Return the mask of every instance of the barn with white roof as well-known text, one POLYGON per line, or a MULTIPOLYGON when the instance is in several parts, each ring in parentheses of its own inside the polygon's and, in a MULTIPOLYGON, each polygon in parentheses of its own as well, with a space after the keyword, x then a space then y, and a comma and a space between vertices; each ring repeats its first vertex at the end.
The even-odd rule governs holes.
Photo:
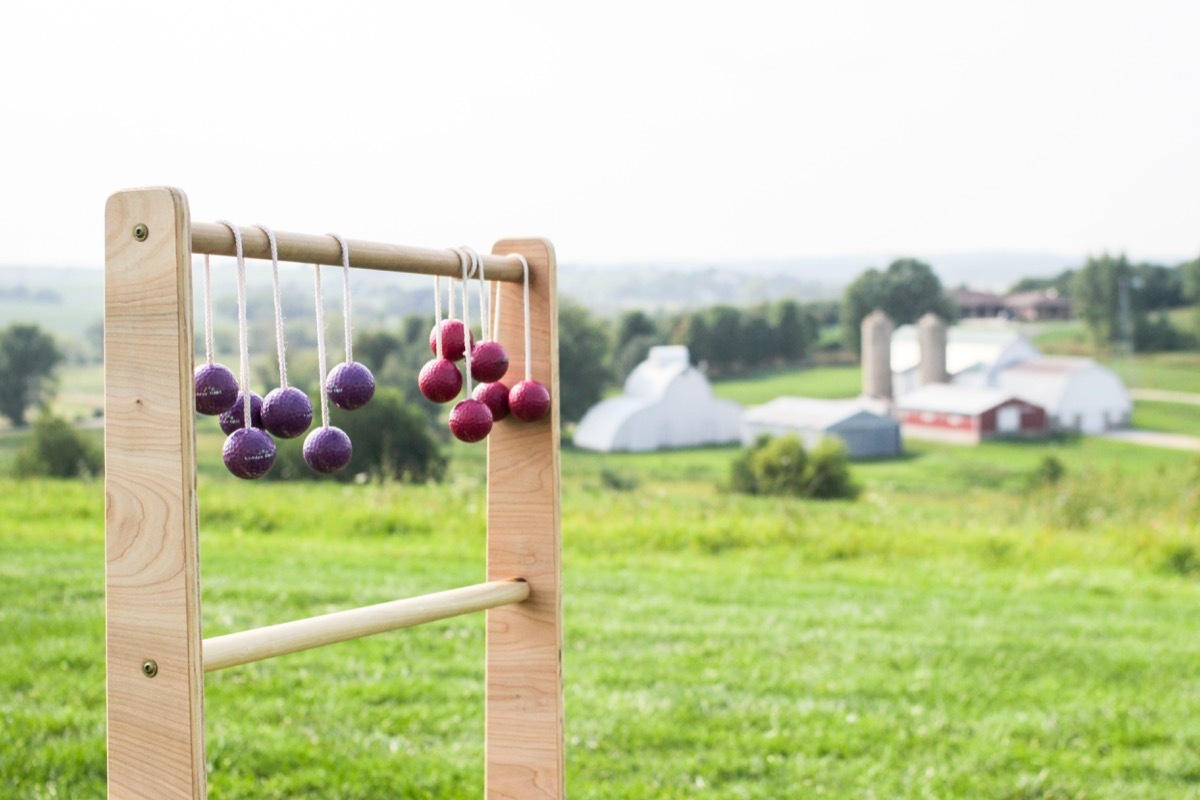
POLYGON ((735 442, 740 439, 741 405, 715 397, 706 378, 690 361, 687 348, 682 346, 651 347, 648 357, 629 374, 621 396, 605 400, 590 409, 579 423, 574 434, 574 443, 579 447, 601 451, 646 451, 735 442))
POLYGON ((795 435, 802 440, 806 448, 812 450, 823 438, 832 437, 842 440, 851 458, 875 458, 896 457, 902 453, 900 426, 895 420, 867 409, 858 400, 835 400, 789 397, 781 397, 759 406, 747 409, 742 418, 742 443, 749 446, 761 435, 779 436, 795 435))
POLYGON ((995 437, 1037 437, 1049 434, 1049 424, 1045 409, 1016 397, 1010 392, 998 389, 977 388, 938 383, 924 386, 897 398, 892 412, 900 422, 905 436, 960 443, 974 443, 995 437))

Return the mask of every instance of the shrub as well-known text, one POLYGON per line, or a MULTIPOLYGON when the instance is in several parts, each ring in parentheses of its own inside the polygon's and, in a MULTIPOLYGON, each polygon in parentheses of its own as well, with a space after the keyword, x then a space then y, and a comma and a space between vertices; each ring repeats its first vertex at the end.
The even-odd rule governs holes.
POLYGON ((37 476, 61 478, 93 477, 103 470, 103 453, 65 420, 44 410, 35 422, 29 444, 17 454, 14 471, 18 477, 33 477, 37 476))
MULTIPOLYGON (((331 408, 330 424, 342 429, 352 440, 353 456, 348 466, 332 476, 337 480, 350 481, 361 475, 377 480, 394 480, 416 483, 441 480, 445 473, 446 461, 431 430, 430 421, 424 413, 405 401, 399 390, 379 387, 370 403, 354 412, 331 408)), ((316 478, 321 476, 308 467, 302 456, 301 438, 290 442, 277 442, 278 453, 275 467, 267 476, 279 479, 303 477, 316 478)), ((319 407, 313 425, 319 425, 319 407)))
POLYGON ((1029 481, 1031 488, 1035 488, 1058 485, 1065 475, 1065 467, 1059 458, 1053 455, 1048 455, 1043 458, 1030 476, 1029 481))
POLYGON ((809 455, 799 437, 789 436, 774 438, 764 435, 736 458, 731 466, 731 487, 737 492, 760 495, 779 495, 820 499, 855 498, 859 488, 852 482, 846 449, 838 439, 826 438, 809 455))

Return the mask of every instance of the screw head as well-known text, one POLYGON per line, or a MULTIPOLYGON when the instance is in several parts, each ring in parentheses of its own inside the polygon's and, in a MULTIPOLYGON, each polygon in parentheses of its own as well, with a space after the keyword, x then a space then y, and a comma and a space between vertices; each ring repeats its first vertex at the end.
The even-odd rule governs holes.
POLYGON ((133 235, 136 240, 140 242, 146 241, 148 237, 149 233, 148 227, 143 223, 138 223, 133 230, 133 235))
POLYGON ((152 678, 156 676, 158 671, 158 667, 157 662, 151 659, 146 659, 142 665, 142 673, 148 678, 152 678))

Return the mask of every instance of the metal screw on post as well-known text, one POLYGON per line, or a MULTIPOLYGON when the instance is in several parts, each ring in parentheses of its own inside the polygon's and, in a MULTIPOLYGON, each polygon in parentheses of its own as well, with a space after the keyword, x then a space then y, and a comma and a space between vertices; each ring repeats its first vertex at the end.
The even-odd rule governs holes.
POLYGON ((133 235, 136 240, 143 243, 148 238, 149 232, 148 227, 143 223, 138 223, 133 230, 133 235))
POLYGON ((151 659, 147 659, 142 665, 142 673, 148 678, 152 678, 156 676, 158 671, 158 667, 157 662, 151 659))

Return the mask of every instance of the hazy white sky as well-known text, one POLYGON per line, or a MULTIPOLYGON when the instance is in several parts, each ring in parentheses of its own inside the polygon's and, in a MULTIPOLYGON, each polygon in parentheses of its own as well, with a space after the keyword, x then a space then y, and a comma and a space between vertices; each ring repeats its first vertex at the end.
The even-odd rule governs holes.
POLYGON ((1063 2, 645 2, 252 3, 78 2, 8 4, 0 31, 0 86, 3 90, 0 160, 0 264, 99 265, 104 197, 120 187, 169 183, 187 191, 195 219, 264 222, 276 228, 432 246, 484 246, 506 234, 551 236, 563 260, 779 258, 860 253, 930 254, 959 250, 1046 250, 1069 254, 1125 249, 1134 258, 1196 255, 1200 246, 1200 2, 1063 2))

